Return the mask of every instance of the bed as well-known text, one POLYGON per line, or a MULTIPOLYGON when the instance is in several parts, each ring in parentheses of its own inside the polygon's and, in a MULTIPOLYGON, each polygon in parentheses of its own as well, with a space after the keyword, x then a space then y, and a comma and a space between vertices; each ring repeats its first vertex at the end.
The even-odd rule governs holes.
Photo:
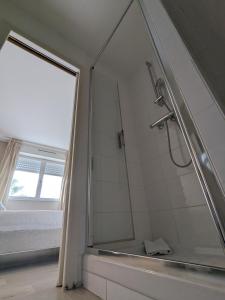
POLYGON ((44 210, 32 211, 28 210, 24 211, 17 211, 10 210, 6 211, 0 211, 0 254, 16 253, 19 252, 40 250, 44 249, 57 248, 60 246, 63 212, 59 210, 44 210))

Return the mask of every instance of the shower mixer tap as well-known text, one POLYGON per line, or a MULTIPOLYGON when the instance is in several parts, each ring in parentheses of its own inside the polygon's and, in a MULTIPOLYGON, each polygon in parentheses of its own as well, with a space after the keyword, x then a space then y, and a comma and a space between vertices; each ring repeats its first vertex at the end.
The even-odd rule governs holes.
POLYGON ((161 118, 150 125, 150 128, 153 128, 157 126, 160 130, 161 129, 164 127, 164 123, 168 120, 175 120, 175 117, 174 112, 170 112, 168 113, 162 117, 161 118))
POLYGON ((176 167, 185 168, 191 165, 192 161, 192 159, 191 158, 189 162, 182 164, 176 162, 173 156, 171 144, 171 140, 169 130, 168 120, 175 121, 177 124, 178 128, 180 128, 179 123, 178 123, 176 118, 175 113, 166 100, 168 100, 164 96, 162 92, 162 86, 165 90, 167 95, 170 96, 170 93, 168 93, 168 88, 167 84, 162 78, 158 78, 155 83, 152 68, 152 64, 146 61, 146 65, 148 69, 153 88, 154 89, 156 98, 157 98, 154 102, 154 103, 159 105, 160 106, 165 106, 169 112, 158 120, 151 124, 150 127, 151 129, 155 127, 156 126, 160 129, 164 129, 164 125, 166 127, 167 137, 168 141, 169 153, 171 160, 176 167))

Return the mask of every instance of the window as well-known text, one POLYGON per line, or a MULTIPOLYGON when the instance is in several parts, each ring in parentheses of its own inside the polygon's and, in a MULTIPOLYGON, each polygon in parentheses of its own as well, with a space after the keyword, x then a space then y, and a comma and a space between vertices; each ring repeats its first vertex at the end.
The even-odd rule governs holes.
POLYGON ((23 156, 19 156, 16 166, 16 169, 14 173, 10 189, 9 194, 10 199, 14 199, 47 200, 58 200, 60 196, 63 174, 64 176, 64 163, 42 159, 23 156))

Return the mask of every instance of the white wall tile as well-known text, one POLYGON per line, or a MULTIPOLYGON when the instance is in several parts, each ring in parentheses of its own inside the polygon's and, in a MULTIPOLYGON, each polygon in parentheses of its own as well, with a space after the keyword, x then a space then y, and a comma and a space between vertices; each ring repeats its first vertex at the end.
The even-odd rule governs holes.
POLYGON ((196 174, 194 172, 186 174, 173 179, 168 182, 170 189, 169 187, 170 198, 174 209, 175 208, 193 206, 201 205, 205 205, 206 203, 203 193, 196 174))
POLYGON ((103 278, 88 272, 84 271, 83 274, 83 283, 85 288, 101 298, 102 300, 106 300, 107 298, 107 294, 106 279, 103 278))
MULTIPOLYGON (((186 201, 188 201, 185 196, 184 193, 182 186, 181 181, 179 176, 172 178, 168 178, 166 182, 165 183, 169 186, 168 189, 168 196, 170 199, 172 208, 182 207, 186 207, 188 202, 186 201)), ((192 174, 194 173, 189 173, 192 174)))
POLYGON ((137 146, 136 144, 126 143, 125 141, 125 145, 126 157, 127 161, 136 163, 140 163, 139 152, 138 154, 137 146))
POLYGON ((118 212, 114 213, 110 212, 111 213, 95 213, 94 216, 94 239, 95 243, 103 243, 111 241, 115 241, 134 238, 133 237, 132 226, 132 221, 131 212, 118 212))
POLYGON ((127 182, 126 167, 124 160, 123 153, 121 153, 115 158, 99 156, 94 156, 93 166, 94 170, 93 172, 95 181, 96 180, 103 181, 108 181, 116 183, 123 183, 127 182))
POLYGON ((113 137, 115 134, 121 127, 120 123, 118 123, 118 115, 117 117, 118 112, 115 106, 115 103, 113 103, 105 105, 101 105, 101 103, 100 102, 98 106, 96 101, 96 106, 94 106, 93 113, 93 123, 94 131, 101 132, 109 136, 113 137))
POLYGON ((147 194, 147 198, 148 206, 150 211, 155 210, 165 210, 172 209, 172 206, 169 191, 171 187, 169 185, 168 187, 168 182, 164 180, 160 180, 156 181, 150 181, 148 186, 146 188, 147 194))
POLYGON ((151 212, 151 221, 152 235, 153 239, 162 238, 166 241, 167 241, 169 245, 178 245, 179 243, 177 231, 177 229, 174 217, 172 211, 160 211, 158 212, 151 212))
POLYGON ((130 188, 131 196, 132 208, 133 212, 147 212, 149 208, 146 199, 146 195, 144 187, 139 187, 131 185, 130 188))
POLYGON ((200 185, 196 174, 193 172, 194 173, 189 173, 182 176, 180 176, 180 179, 183 191, 186 201, 186 205, 189 206, 194 206, 204 204, 206 204, 206 201, 200 185))
POLYGON ((174 213, 178 230, 179 238, 182 245, 188 248, 194 248, 198 246, 213 247, 220 247, 219 237, 210 214, 207 206, 197 206, 199 207, 194 207, 183 209, 178 209, 174 211, 174 213))
POLYGON ((131 210, 128 185, 125 183, 119 183, 100 181, 94 181, 93 184, 93 191, 94 211, 97 212, 130 212, 131 210))
POLYGON ((151 160, 159 156, 159 147, 157 142, 151 142, 156 140, 158 132, 153 130, 148 129, 150 130, 146 132, 140 132, 142 131, 137 132, 138 144, 138 149, 141 154, 140 159, 141 157, 143 161, 148 161, 149 159, 151 160))
POLYGON ((151 227, 149 216, 148 210, 147 212, 133 212, 133 216, 135 231, 135 239, 141 241, 142 241, 146 239, 151 239, 151 227))
MULTIPOLYGON (((141 165, 143 169, 144 181, 146 186, 152 183, 154 184, 157 181, 163 181, 165 177, 165 174, 163 164, 164 163, 161 157, 159 155, 158 157, 152 158, 146 158, 146 160, 142 160, 141 165)), ((152 140, 152 143, 154 143, 154 140, 152 140)))
MULTIPOLYGON (((172 162, 170 157, 169 153, 167 153, 161 157, 161 161, 164 171, 164 176, 167 178, 171 178, 183 175, 194 171, 192 163, 189 167, 183 168, 176 167, 172 162)), ((173 157, 176 162, 182 165, 188 163, 190 160, 190 156, 186 147, 185 145, 185 147, 177 148, 174 150, 172 152, 173 157)))
POLYGON ((119 150, 118 143, 117 132, 115 132, 114 136, 109 136, 108 134, 96 131, 93 135, 93 151, 95 154, 96 155, 100 156, 113 157, 117 157, 117 156, 121 150, 120 148, 119 150))
POLYGON ((128 169, 128 173, 130 185, 140 187, 144 187, 143 179, 142 174, 141 167, 140 169, 140 164, 128 161, 127 163, 128 169))

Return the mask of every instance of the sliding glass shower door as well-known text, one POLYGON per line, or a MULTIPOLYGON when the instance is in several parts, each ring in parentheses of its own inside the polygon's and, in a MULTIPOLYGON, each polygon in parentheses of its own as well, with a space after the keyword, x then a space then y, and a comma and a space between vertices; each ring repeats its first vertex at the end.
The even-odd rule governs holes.
POLYGON ((125 153, 125 145, 120 106, 119 93, 117 82, 96 69, 92 73, 92 119, 91 142, 92 146, 91 169, 91 197, 92 207, 93 227, 92 238, 93 244, 102 244, 112 242, 134 239, 134 232, 131 208, 129 187, 126 162, 125 153))

